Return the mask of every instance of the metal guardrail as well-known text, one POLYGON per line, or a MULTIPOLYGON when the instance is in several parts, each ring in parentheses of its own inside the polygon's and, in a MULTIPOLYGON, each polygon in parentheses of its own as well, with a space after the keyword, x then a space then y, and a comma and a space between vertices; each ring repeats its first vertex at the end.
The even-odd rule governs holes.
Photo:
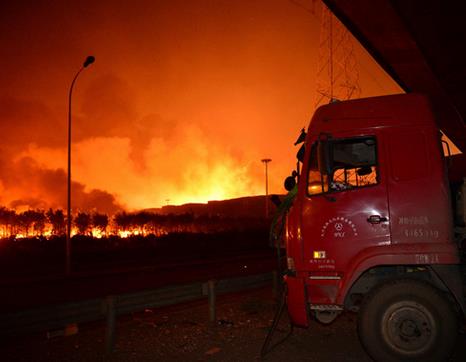
POLYGON ((200 282, 182 285, 176 285, 134 293, 109 296, 102 298, 42 307, 9 313, 0 314, 0 335, 16 335, 44 331, 63 329, 68 325, 105 319, 107 320, 106 347, 109 352, 113 349, 115 329, 115 319, 117 315, 135 312, 150 308, 154 308, 207 298, 209 302, 209 319, 212 323, 216 320, 215 307, 217 294, 224 294, 261 287, 268 284, 272 284, 275 291, 278 284, 276 271, 256 275, 218 280, 210 280, 204 283, 200 282))

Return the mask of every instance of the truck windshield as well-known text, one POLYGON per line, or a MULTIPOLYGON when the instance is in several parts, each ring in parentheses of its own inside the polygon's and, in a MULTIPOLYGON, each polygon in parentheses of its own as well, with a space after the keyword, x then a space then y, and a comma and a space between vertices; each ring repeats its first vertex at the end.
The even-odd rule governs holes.
POLYGON ((332 166, 330 175, 322 173, 319 169, 317 151, 317 141, 312 145, 310 159, 308 177, 308 192, 309 196, 324 193, 349 190, 373 185, 378 183, 378 176, 376 150, 376 138, 371 136, 346 139, 333 139, 330 144, 329 159, 332 166))

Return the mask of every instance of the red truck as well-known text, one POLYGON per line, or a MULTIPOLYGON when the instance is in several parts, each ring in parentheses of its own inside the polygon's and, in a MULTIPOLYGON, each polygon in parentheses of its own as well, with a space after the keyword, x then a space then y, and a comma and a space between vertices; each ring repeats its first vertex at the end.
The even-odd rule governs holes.
MULTIPOLYGON (((288 312, 293 324, 302 327, 310 327, 312 317, 323 323, 329 323, 344 310, 358 312, 358 330, 361 342, 371 357, 378 361, 444 361, 454 348, 458 329, 466 312, 460 268, 459 242, 464 240, 464 209, 455 234, 453 200, 440 133, 427 98, 417 94, 402 94, 332 103, 319 108, 311 120, 300 159, 303 167, 287 179, 288 189, 294 188, 296 195, 286 217, 285 238, 287 261, 286 283, 288 312), (297 174, 298 180, 295 186, 292 181, 297 174)), ((454 186, 460 194, 465 192, 464 183, 454 186)))

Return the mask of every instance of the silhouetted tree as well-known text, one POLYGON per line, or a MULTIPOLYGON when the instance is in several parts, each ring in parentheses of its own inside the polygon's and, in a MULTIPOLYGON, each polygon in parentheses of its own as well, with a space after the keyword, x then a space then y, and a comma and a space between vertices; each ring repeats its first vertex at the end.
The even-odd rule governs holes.
POLYGON ((2 206, 1 208, 0 206, 0 223, 2 226, 2 236, 5 237, 12 234, 13 232, 13 225, 16 224, 16 216, 17 216, 15 211, 2 206))
POLYGON ((106 214, 94 213, 92 216, 92 225, 103 233, 106 234, 109 221, 108 217, 106 214))
POLYGON ((166 219, 164 215, 153 213, 151 216, 148 226, 150 232, 157 236, 161 236, 167 232, 165 226, 165 219, 166 219))
POLYGON ((137 228, 141 233, 145 232, 147 230, 145 230, 151 219, 152 215, 152 213, 142 211, 133 215, 132 222, 133 226, 137 228))
POLYGON ((24 229, 24 233, 27 237, 29 234, 29 230, 33 224, 36 220, 36 218, 37 212, 33 210, 26 210, 18 215, 18 217, 19 225, 24 229))
POLYGON ((58 209, 54 211, 51 208, 47 211, 46 215, 49 222, 52 226, 52 234, 55 235, 60 235, 65 233, 65 225, 66 227, 64 212, 63 214, 63 210, 59 209, 58 209))
POLYGON ((10 228, 10 235, 13 235, 17 233, 17 228, 18 230, 19 224, 18 215, 15 210, 11 210, 11 211, 9 214, 9 221, 8 221, 10 228))
POLYGON ((91 216, 88 214, 83 212, 79 212, 74 222, 80 234, 86 234, 88 233, 91 226, 91 216))
POLYGON ((9 210, 5 207, 4 206, 0 207, 0 225, 2 225, 2 237, 5 237, 7 234, 7 215, 9 210))
POLYGON ((23 221, 27 227, 25 231, 26 231, 26 235, 29 235, 29 229, 31 225, 35 235, 43 235, 45 227, 46 218, 43 210, 29 210, 19 215, 24 219, 23 221))
POLYGON ((124 231, 127 231, 129 227, 131 222, 130 217, 125 211, 115 214, 114 219, 114 221, 119 230, 120 229, 124 231))
POLYGON ((33 229, 36 235, 38 235, 42 236, 44 233, 46 223, 47 219, 44 210, 36 210, 34 217, 34 224, 33 229))

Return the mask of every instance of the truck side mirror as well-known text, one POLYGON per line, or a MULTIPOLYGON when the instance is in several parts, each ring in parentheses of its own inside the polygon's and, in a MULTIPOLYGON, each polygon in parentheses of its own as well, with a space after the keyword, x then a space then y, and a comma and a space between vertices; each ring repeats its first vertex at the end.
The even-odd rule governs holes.
POLYGON ((296 155, 296 158, 302 163, 304 162, 305 150, 305 144, 302 144, 296 155))
POLYGON ((289 192, 290 191, 296 186, 296 181, 294 176, 290 176, 286 178, 284 184, 285 189, 289 192))
POLYGON ((318 144, 317 153, 318 159, 318 163, 319 171, 324 175, 330 175, 333 170, 333 162, 331 142, 327 140, 320 140, 318 144))

